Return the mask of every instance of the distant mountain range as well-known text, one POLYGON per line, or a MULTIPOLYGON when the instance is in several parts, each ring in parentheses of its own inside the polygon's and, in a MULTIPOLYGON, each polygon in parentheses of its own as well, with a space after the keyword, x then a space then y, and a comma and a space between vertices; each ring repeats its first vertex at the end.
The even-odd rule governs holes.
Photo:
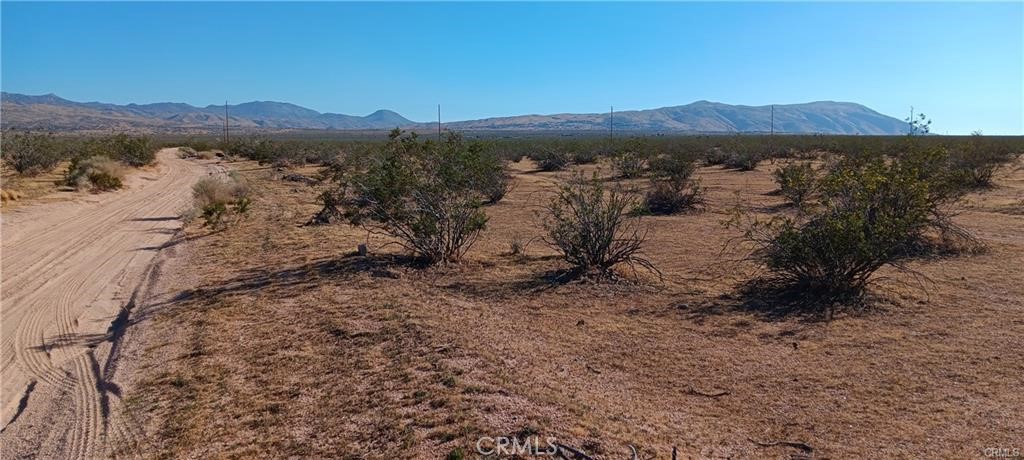
MULTIPOLYGON (((182 103, 163 103, 119 105, 95 102, 74 102, 52 95, 33 96, 3 92, 0 120, 4 129, 76 132, 122 130, 153 132, 217 132, 224 126, 224 106, 197 107, 182 103)), ((748 106, 699 101, 687 105, 613 113, 614 130, 645 132, 731 133, 768 132, 772 129, 772 106, 748 106)), ((379 110, 366 116, 322 113, 290 103, 256 101, 227 106, 230 128, 243 131, 313 129, 342 130, 378 130, 398 127, 423 130, 434 129, 435 124, 413 122, 393 111, 379 110)), ((907 131, 907 122, 879 113, 857 103, 821 101, 817 102, 774 106, 774 131, 784 133, 862 134, 869 135, 903 134, 907 131)), ((610 113, 585 114, 525 115, 443 123, 444 128, 463 131, 603 131, 609 129, 610 113)))

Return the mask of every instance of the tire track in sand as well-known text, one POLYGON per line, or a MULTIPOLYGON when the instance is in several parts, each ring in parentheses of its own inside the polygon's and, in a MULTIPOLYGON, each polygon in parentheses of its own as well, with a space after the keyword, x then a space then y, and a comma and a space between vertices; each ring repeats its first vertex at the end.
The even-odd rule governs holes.
POLYGON ((126 438, 134 430, 123 421, 111 419, 112 405, 121 404, 119 390, 103 373, 112 348, 109 331, 114 320, 129 303, 148 274, 161 245, 169 241, 181 225, 176 215, 187 206, 192 184, 201 177, 221 168, 178 158, 176 148, 160 150, 156 169, 131 175, 124 190, 89 197, 72 202, 49 203, 21 208, 1 216, 0 258, 3 262, 0 290, 0 457, 8 458, 45 453, 70 458, 90 458, 109 455, 108 438, 126 438))

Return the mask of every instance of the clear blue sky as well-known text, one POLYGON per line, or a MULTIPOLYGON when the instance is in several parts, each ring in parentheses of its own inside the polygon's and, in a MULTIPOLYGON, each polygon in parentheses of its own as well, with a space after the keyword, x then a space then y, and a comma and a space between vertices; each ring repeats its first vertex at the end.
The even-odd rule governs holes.
POLYGON ((2 3, 2 90, 30 94, 54 93, 72 100, 123 103, 173 101, 202 105, 255 100, 288 101, 320 111, 363 115, 387 107, 419 122, 434 119, 437 103, 442 103, 446 120, 533 113, 604 112, 611 105, 623 110, 679 105, 702 99, 748 105, 833 100, 859 102, 883 113, 904 119, 911 105, 933 118, 933 132, 1005 134, 1023 134, 1024 9, 1021 2, 996 4, 912 3, 844 3, 508 4, 176 3, 2 3))

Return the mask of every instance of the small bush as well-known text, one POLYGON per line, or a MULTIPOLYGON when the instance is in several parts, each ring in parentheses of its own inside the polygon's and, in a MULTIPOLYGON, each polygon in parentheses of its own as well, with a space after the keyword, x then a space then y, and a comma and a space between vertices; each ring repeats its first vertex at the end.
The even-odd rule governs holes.
POLYGON ((808 200, 814 192, 817 186, 817 179, 815 171, 810 163, 802 162, 797 163, 791 163, 777 169, 773 174, 776 183, 778 184, 780 193, 795 206, 802 209, 806 206, 808 200))
POLYGON ((2 160, 20 174, 25 175, 37 175, 52 170, 66 155, 64 148, 52 135, 28 133, 4 133, 0 145, 0 152, 2 152, 2 160))
POLYGON ((632 150, 628 150, 619 153, 612 158, 613 165, 620 177, 628 179, 640 177, 645 173, 647 165, 647 159, 645 154, 641 152, 632 150))
POLYGON ((193 215, 204 218, 204 226, 215 228, 222 228, 229 223, 230 218, 243 216, 248 213, 251 203, 249 187, 236 177, 219 178, 211 176, 199 180, 193 187, 193 215))
POLYGON ((951 151, 950 160, 950 166, 959 176, 964 187, 974 188, 991 187, 995 171, 1002 165, 1012 161, 1019 154, 1012 151, 1008 146, 988 145, 982 135, 972 135, 970 139, 957 146, 951 151))
POLYGON ((102 139, 101 143, 104 149, 102 153, 127 165, 135 167, 140 167, 152 163, 155 159, 157 147, 149 137, 141 136, 130 136, 126 134, 119 134, 102 139))
POLYGON ((120 163, 105 156, 93 156, 88 158, 82 157, 77 157, 73 159, 65 176, 64 183, 78 189, 88 189, 94 192, 108 191, 119 189, 123 186, 124 168, 120 163))
POLYGON ((722 163, 725 167, 742 171, 753 171, 764 158, 762 154, 754 151, 737 151, 728 153, 724 158, 722 163))
POLYGON ((657 156, 651 160, 649 168, 653 177, 657 179, 664 179, 679 182, 684 182, 688 180, 696 170, 696 162, 697 158, 695 155, 684 153, 674 153, 657 156))
POLYGON ((697 181, 690 180, 679 182, 659 180, 661 181, 652 181, 652 186, 645 194, 642 212, 657 215, 671 215, 698 208, 704 203, 704 190, 697 181))
POLYGON ((180 157, 185 159, 198 157, 198 152, 191 147, 186 146, 178 148, 180 157))
POLYGON ((559 171, 568 167, 571 159, 569 155, 561 150, 547 148, 543 148, 534 153, 529 157, 534 160, 542 171, 559 171))
POLYGON ((381 148, 350 156, 334 167, 325 177, 338 183, 338 187, 320 196, 326 206, 334 206, 351 224, 362 226, 369 231, 391 235, 402 245, 430 263, 445 263, 459 260, 473 244, 486 226, 487 217, 481 208, 487 189, 485 185, 494 174, 504 174, 500 160, 494 155, 484 151, 482 144, 465 142, 460 135, 450 133, 441 144, 433 141, 420 142, 415 134, 405 136, 400 130, 393 130, 388 143, 381 148))
POLYGON ((637 210, 641 213, 660 215, 671 215, 698 208, 704 203, 704 190, 692 176, 696 169, 696 156, 688 153, 676 152, 658 156, 650 161, 650 170, 652 175, 651 188, 645 193, 643 207, 637 210))
POLYGON ((637 203, 626 194, 617 190, 606 190, 603 184, 595 178, 587 181, 582 175, 577 175, 559 189, 558 194, 547 206, 547 215, 543 224, 547 234, 545 241, 563 254, 564 259, 572 265, 575 274, 583 276, 613 277, 612 267, 624 263, 634 268, 638 266, 657 272, 652 263, 640 254, 647 232, 639 227, 639 219, 628 217, 629 211, 636 208, 637 203))
POLYGON ((591 164, 596 163, 601 156, 601 152, 595 149, 582 149, 573 153, 572 158, 572 162, 578 165, 591 164))
POLYGON ((513 188, 513 178, 501 168, 501 170, 489 171, 485 171, 480 180, 480 189, 488 204, 495 204, 502 200, 507 193, 513 188))
POLYGON ((884 265, 906 270, 902 261, 921 252, 935 233, 946 238, 973 239, 970 234, 951 223, 948 209, 963 195, 949 184, 950 178, 943 168, 945 154, 942 149, 916 149, 903 156, 889 159, 877 154, 848 158, 837 164, 822 182, 822 210, 802 221, 778 217, 766 222, 754 222, 747 228, 746 237, 758 247, 753 257, 764 265, 782 285, 789 286, 813 298, 834 301, 859 297, 873 274, 884 265))

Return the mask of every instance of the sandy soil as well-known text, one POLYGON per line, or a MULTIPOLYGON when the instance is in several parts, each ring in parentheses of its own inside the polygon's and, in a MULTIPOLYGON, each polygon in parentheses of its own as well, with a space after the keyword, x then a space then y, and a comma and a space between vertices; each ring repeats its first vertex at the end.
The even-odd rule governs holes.
POLYGON ((239 166, 256 193, 251 217, 217 234, 189 226, 175 265, 188 268, 188 279, 164 287, 147 312, 144 338, 127 342, 134 370, 119 377, 150 457, 439 459, 460 448, 470 458, 479 436, 553 437, 603 459, 627 459, 632 444, 643 458, 669 458, 673 445, 684 458, 982 458, 985 448, 1024 448, 1024 396, 1019 377, 1024 374, 1024 215, 1024 169, 1019 162, 1000 171, 994 188, 971 194, 960 220, 989 246, 988 252, 916 261, 911 265, 928 279, 884 271, 872 291, 876 300, 868 310, 840 312, 831 322, 742 301, 737 288, 756 274, 742 247, 726 244, 737 232, 721 225, 735 205, 764 216, 787 211, 773 191, 769 163, 749 173, 702 167, 697 174, 708 189, 708 208, 702 213, 644 219, 650 228, 647 253, 664 274, 664 280, 645 278, 636 284, 550 284, 550 276, 566 265, 539 240, 538 210, 566 173, 541 173, 517 163, 516 189, 489 211, 488 229, 464 262, 453 267, 425 269, 409 265, 386 239, 370 237, 371 257, 355 256, 356 244, 368 241, 366 232, 347 226, 301 227, 317 209, 316 188, 280 180, 280 174, 251 164, 239 166), (513 238, 531 242, 522 256, 508 254, 513 238))
POLYGON ((132 437, 132 427, 111 415, 117 413, 121 395, 113 376, 116 352, 130 309, 152 273, 154 258, 182 225, 177 217, 187 205, 192 184, 200 177, 221 168, 178 158, 176 148, 159 151, 157 165, 130 175, 121 191, 94 195, 78 195, 71 201, 52 200, 7 211, 2 215, 2 280, 0 370, 2 385, 0 421, 0 456, 7 458, 26 456, 74 458, 95 458, 106 454, 113 439, 132 437))

